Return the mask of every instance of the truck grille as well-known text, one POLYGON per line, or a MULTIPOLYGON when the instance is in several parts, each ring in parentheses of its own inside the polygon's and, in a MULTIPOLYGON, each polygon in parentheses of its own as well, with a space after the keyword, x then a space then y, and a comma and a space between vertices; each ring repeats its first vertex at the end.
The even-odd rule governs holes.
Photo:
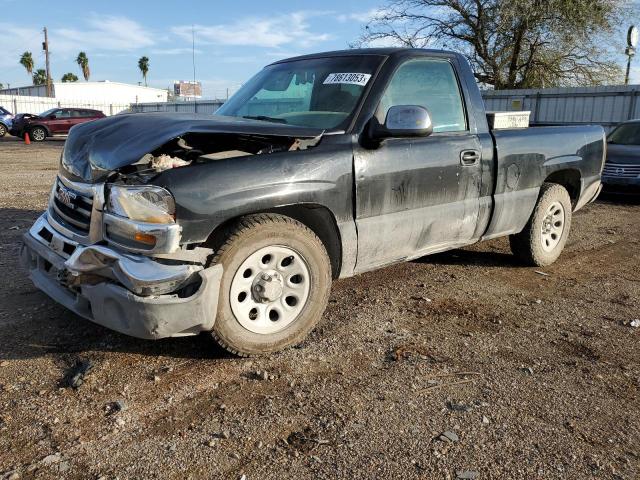
POLYGON ((632 164, 625 164, 605 163, 602 175, 605 176, 612 177, 633 178, 640 177, 640 164, 636 165, 632 164))
POLYGON ((93 198, 90 194, 79 192, 64 185, 57 179, 52 204, 51 205, 52 213, 57 220, 84 235, 88 234, 90 227, 93 198))

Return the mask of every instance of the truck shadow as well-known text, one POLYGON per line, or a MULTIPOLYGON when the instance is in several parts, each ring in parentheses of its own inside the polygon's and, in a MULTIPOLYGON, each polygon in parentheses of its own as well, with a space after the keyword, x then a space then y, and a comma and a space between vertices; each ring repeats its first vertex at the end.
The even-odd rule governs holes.
POLYGON ((418 263, 445 265, 455 265, 481 267, 523 268, 525 267, 515 256, 510 253, 504 253, 492 251, 482 251, 458 249, 422 257, 412 261, 418 263))
POLYGON ((640 205, 640 193, 636 194, 623 194, 611 192, 602 192, 597 199, 597 203, 601 203, 624 206, 625 205, 640 205))

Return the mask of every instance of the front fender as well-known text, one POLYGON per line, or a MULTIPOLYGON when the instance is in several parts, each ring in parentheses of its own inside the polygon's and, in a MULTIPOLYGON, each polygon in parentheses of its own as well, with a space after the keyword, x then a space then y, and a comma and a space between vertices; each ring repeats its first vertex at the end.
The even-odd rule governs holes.
POLYGON ((338 225, 345 222, 353 222, 352 212, 353 204, 352 151, 350 137, 346 135, 335 135, 324 138, 321 144, 312 149, 239 157, 207 162, 165 171, 151 182, 169 190, 175 196, 177 220, 183 228, 182 241, 186 243, 197 243, 205 241, 218 226, 231 219, 244 215, 292 205, 311 204, 323 206, 333 214, 338 225))

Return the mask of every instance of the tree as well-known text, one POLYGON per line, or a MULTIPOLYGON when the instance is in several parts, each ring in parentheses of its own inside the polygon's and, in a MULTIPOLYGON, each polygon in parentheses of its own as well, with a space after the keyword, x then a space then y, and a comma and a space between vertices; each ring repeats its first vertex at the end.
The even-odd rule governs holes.
POLYGON ((34 63, 32 55, 32 53, 28 51, 25 51, 21 56, 19 62, 26 70, 29 76, 32 76, 33 71, 34 67, 34 63))
POLYGON ((32 80, 33 78, 33 85, 46 85, 47 81, 47 77, 46 72, 44 69, 38 69, 33 75, 32 80))
POLYGON ((632 11, 627 0, 390 0, 387 6, 378 13, 367 26, 358 44, 391 44, 413 47, 435 47, 451 49, 463 53, 470 62, 478 81, 498 89, 588 85, 596 85, 620 81, 622 74, 620 66, 613 60, 611 54, 616 45, 614 39, 621 24, 625 24, 632 11))
POLYGON ((138 60, 138 67, 140 70, 142 74, 145 85, 146 87, 147 85, 147 75, 149 68, 149 61, 148 57, 144 56, 138 60))
POLYGON ((80 68, 85 81, 88 81, 90 77, 90 73, 89 62, 88 58, 85 52, 81 51, 77 56, 76 61, 80 68))
POLYGON ((65 74, 64 74, 61 79, 62 82, 76 82, 78 81, 78 77, 74 74, 70 72, 65 74))

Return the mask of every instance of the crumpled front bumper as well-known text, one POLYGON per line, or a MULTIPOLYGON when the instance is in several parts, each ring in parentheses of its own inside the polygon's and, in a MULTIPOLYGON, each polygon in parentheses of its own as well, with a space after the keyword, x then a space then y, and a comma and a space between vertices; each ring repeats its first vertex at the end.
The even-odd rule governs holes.
POLYGON ((154 339, 175 336, 191 335, 212 329, 215 320, 222 270, 221 264, 206 268, 199 264, 175 262, 164 263, 142 255, 127 254, 105 246, 82 246, 61 235, 48 224, 47 215, 43 214, 24 237, 21 252, 21 262, 28 271, 35 286, 55 300, 80 316, 111 329, 139 338, 154 339))

